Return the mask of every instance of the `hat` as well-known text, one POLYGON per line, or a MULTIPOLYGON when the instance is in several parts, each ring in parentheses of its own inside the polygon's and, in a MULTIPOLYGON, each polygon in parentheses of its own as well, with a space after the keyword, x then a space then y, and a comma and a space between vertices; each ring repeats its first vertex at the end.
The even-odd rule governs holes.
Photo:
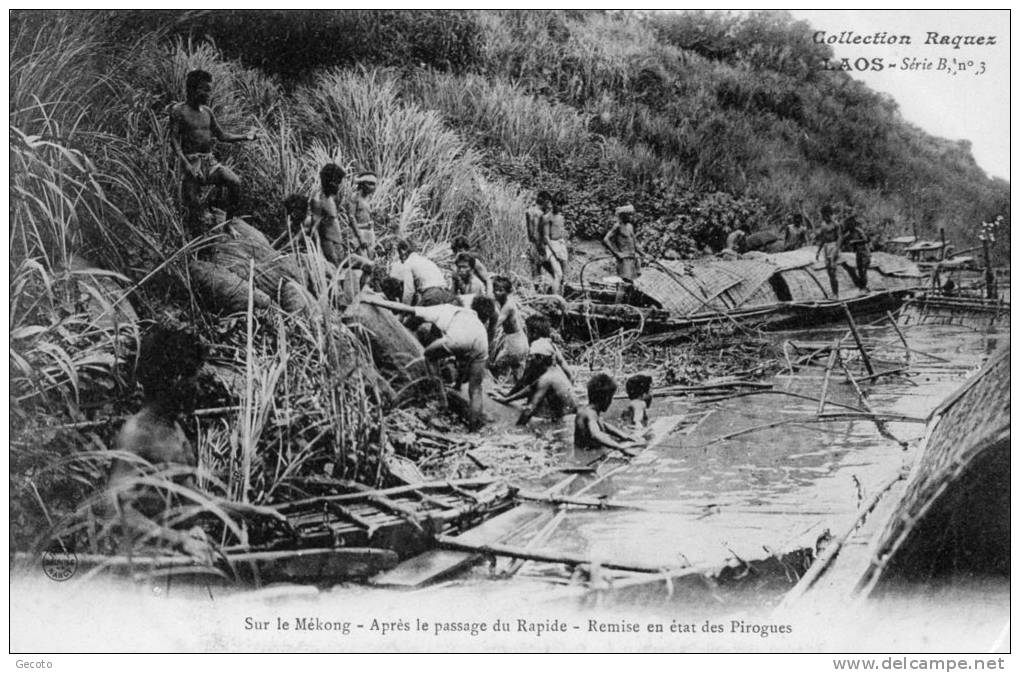
POLYGON ((628 204, 616 208, 615 213, 618 215, 628 213, 632 214, 635 213, 635 209, 633 205, 628 204))
POLYGON ((376 175, 372 172, 361 172, 357 177, 355 181, 357 184, 364 183, 373 184, 377 184, 377 179, 376 175))

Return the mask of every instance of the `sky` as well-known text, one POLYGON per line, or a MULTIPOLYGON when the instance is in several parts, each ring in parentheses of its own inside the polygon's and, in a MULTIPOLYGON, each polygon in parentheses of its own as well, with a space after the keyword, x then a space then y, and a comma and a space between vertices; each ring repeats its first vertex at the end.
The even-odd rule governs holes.
POLYGON ((836 58, 867 59, 881 58, 884 64, 895 63, 897 67, 851 73, 875 90, 888 93, 897 101, 903 118, 936 136, 955 140, 966 139, 972 143, 972 153, 978 164, 990 175, 1008 180, 1010 176, 1010 16, 1007 10, 927 10, 923 11, 885 10, 790 10, 792 15, 831 35, 852 31, 863 36, 883 32, 912 37, 910 45, 830 45, 836 58), (926 45, 928 31, 949 35, 996 36, 995 46, 976 46, 926 45), (947 70, 938 70, 939 59, 973 61, 973 70, 952 75, 947 70), (931 61, 932 70, 903 71, 903 59, 914 59, 931 61), (977 75, 981 62, 985 64, 984 74, 977 75))

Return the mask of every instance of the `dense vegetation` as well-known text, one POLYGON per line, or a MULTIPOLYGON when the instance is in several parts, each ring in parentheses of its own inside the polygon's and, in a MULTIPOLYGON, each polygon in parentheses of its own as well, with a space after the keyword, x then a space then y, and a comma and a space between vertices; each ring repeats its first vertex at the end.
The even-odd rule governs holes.
MULTIPOLYGON (((735 218, 749 218, 751 226, 776 226, 791 212, 802 211, 814 218, 821 204, 831 202, 860 214, 877 230, 933 236, 944 226, 960 248, 975 245, 980 223, 1009 213, 1008 183, 989 179, 971 158, 968 142, 937 139, 901 120, 894 100, 870 90, 847 73, 822 70, 819 65, 832 51, 810 40, 811 26, 776 11, 741 14, 695 12, 643 15, 591 12, 320 12, 176 12, 128 17, 131 30, 167 25, 174 34, 199 39, 209 35, 227 55, 281 76, 290 85, 307 82, 318 67, 387 67, 405 95, 425 108, 439 111, 448 125, 485 154, 483 163, 497 174, 528 188, 552 184, 569 198, 568 218, 579 232, 591 234, 604 229, 612 203, 632 199, 646 222, 661 221, 650 241, 669 233, 675 248, 715 242, 714 232, 735 218)), ((1008 241, 997 253, 1005 261, 1008 241)))
POLYGON ((271 500, 282 477, 328 460, 335 474, 377 480, 386 422, 375 413, 385 406, 338 364, 356 343, 344 328, 277 314, 220 319, 198 310, 184 261, 203 241, 189 241, 182 223, 175 162, 166 142, 167 105, 182 98, 184 74, 200 66, 214 75, 213 107, 224 129, 258 129, 259 141, 216 150, 244 178, 243 212, 272 239, 281 232, 283 196, 292 191, 310 192, 323 162, 377 170, 386 234, 413 233, 429 244, 467 233, 498 272, 519 273, 524 250, 523 213, 535 189, 547 188, 565 196, 567 222, 579 236, 601 234, 620 202, 634 202, 649 249, 693 253, 706 245, 715 246, 735 222, 777 228, 794 211, 814 217, 822 204, 834 201, 890 235, 913 229, 931 236, 943 225, 961 248, 974 245, 979 223, 1003 214, 1007 222, 996 253, 1008 257, 1009 184, 987 178, 973 161, 966 143, 933 138, 899 118, 895 103, 842 73, 818 69, 829 48, 809 41, 810 27, 776 13, 639 15, 595 12, 285 11, 172 11, 154 12, 14 12, 10 28, 10 209, 12 496, 12 540, 20 545, 79 504, 104 472, 112 427, 87 422, 138 408, 131 361, 141 324, 154 319, 194 325, 210 343, 220 343, 219 371, 235 373, 236 386, 221 384, 219 404, 240 404, 237 414, 197 425, 192 437, 227 496, 255 501, 271 500), (305 421, 274 425, 269 417, 300 413, 305 421))

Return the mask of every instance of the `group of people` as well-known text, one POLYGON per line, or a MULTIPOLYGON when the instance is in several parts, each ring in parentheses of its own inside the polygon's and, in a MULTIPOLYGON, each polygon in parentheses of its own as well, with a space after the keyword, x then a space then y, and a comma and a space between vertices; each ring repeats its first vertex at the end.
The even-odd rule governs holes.
POLYGON ((833 296, 839 296, 839 286, 837 272, 841 250, 849 250, 855 254, 855 268, 850 271, 856 286, 863 291, 868 291, 868 269, 871 259, 871 238, 857 217, 850 215, 841 221, 835 218, 835 209, 826 203, 821 209, 821 221, 817 231, 812 232, 809 221, 800 213, 792 214, 781 239, 771 232, 757 232, 749 235, 745 224, 734 228, 727 236, 723 255, 736 255, 755 251, 772 252, 797 250, 808 245, 812 235, 818 246, 815 257, 817 261, 822 255, 833 296))
MULTIPOLYGON (((562 295, 567 276, 569 252, 569 240, 563 212, 564 198, 561 194, 553 195, 544 190, 537 193, 535 203, 526 212, 526 232, 529 243, 529 259, 533 277, 540 278, 545 273, 551 280, 548 284, 549 292, 562 295)), ((635 207, 629 203, 616 208, 616 220, 604 236, 603 243, 616 261, 616 274, 624 285, 631 285, 640 272, 640 256, 642 252, 639 246, 634 225, 635 207)))
MULTIPOLYGON (((336 163, 328 163, 319 170, 319 187, 313 195, 291 194, 284 199, 288 230, 347 278, 358 278, 355 289, 361 301, 396 312, 423 344, 429 372, 438 378, 448 357, 455 359, 457 383, 468 383, 468 422, 473 428, 482 424, 482 383, 488 370, 497 377, 508 376, 513 386, 505 394, 494 396, 503 403, 527 400, 518 420, 523 424, 538 412, 558 416, 575 411, 572 376, 565 360, 551 339, 552 328, 548 317, 536 313, 526 319, 508 276, 494 275, 472 251, 468 238, 459 235, 450 242, 455 266, 449 278, 435 262, 418 251, 414 241, 402 237, 391 246, 378 244, 371 200, 379 182, 375 172, 363 171, 355 175, 353 197, 342 205, 340 194, 347 172, 336 163), (398 262, 387 270, 384 260, 394 251, 398 262)), ((200 69, 186 74, 186 100, 171 108, 171 141, 181 166, 181 197, 190 221, 205 213, 199 196, 205 186, 225 187, 227 218, 235 215, 241 185, 236 173, 217 162, 212 152, 213 141, 234 142, 256 139, 255 133, 231 134, 220 128, 209 105, 213 77, 200 69)), ((530 247, 534 276, 549 275, 552 294, 562 294, 569 256, 562 196, 540 191, 524 219, 530 247)), ((634 207, 626 204, 616 210, 617 220, 606 235, 604 243, 617 260, 618 275, 628 284, 639 274, 638 247, 633 224, 634 207)), ((592 417, 581 412, 578 416, 583 427, 579 444, 607 440, 592 417)), ((591 392, 596 398, 609 383, 598 377, 591 392)))

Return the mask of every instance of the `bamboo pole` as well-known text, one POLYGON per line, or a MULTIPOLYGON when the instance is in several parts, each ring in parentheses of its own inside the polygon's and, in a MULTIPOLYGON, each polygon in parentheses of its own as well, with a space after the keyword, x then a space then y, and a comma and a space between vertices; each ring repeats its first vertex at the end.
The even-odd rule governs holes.
MULTIPOLYGON (((501 482, 492 478, 466 479, 465 480, 428 482, 377 490, 366 489, 358 492, 339 495, 314 497, 285 503, 278 507, 285 509, 319 503, 332 502, 340 502, 356 500, 364 500, 367 494, 389 496, 404 494, 425 489, 447 489, 454 485, 462 487, 481 486, 488 488, 501 482)), ((330 484, 352 488, 357 488, 353 483, 336 480, 328 480, 330 484)))
POLYGON ((902 331, 899 327, 895 318, 889 311, 886 311, 886 315, 890 323, 898 336, 904 347, 905 351, 906 362, 909 365, 911 361, 911 349, 902 331))
POLYGON ((844 302, 843 308, 850 330, 861 356, 866 369, 869 375, 873 375, 875 373, 869 356, 863 344, 855 322, 847 305, 844 302))
MULTIPOLYGON (((475 544, 465 543, 454 537, 440 535, 435 538, 439 546, 448 549, 492 556, 506 556, 525 561, 535 561, 553 563, 559 563, 576 566, 581 565, 592 565, 592 559, 579 555, 547 552, 542 550, 536 550, 499 544, 475 544)), ((610 561, 600 561, 599 566, 610 569, 634 572, 659 574, 668 569, 663 567, 610 561)))
MULTIPOLYGON (((747 396, 773 394, 788 396, 813 402, 821 402, 822 398, 815 397, 789 391, 777 390, 758 390, 754 391, 743 391, 724 396, 713 398, 704 398, 696 400, 695 403, 709 403, 723 401, 747 396)), ((854 412, 867 413, 865 409, 833 401, 826 401, 825 404, 844 408, 854 412)))
POLYGON ((856 381, 869 381, 885 376, 901 373, 909 370, 909 367, 901 367, 893 369, 879 372, 867 376, 859 377, 856 381))
POLYGON ((836 342, 830 352, 824 375, 821 393, 819 400, 819 404, 816 412, 816 416, 822 414, 826 400, 832 368, 834 367, 836 358, 839 356, 838 342, 836 342))
POLYGON ((866 397, 856 380, 845 364, 841 362, 841 366, 848 380, 854 388, 863 407, 869 412, 878 432, 883 436, 896 442, 905 450, 908 446, 907 442, 901 440, 893 435, 886 426, 884 421, 879 420, 878 416, 866 398, 866 397))

